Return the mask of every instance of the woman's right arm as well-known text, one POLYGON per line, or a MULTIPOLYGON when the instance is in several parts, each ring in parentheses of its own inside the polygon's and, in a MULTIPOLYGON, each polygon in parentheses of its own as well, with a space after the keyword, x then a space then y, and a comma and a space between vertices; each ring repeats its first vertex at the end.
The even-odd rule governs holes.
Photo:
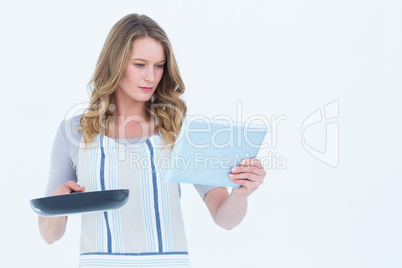
MULTIPOLYGON (((79 123, 79 117, 73 119, 68 119, 62 122, 56 132, 51 154, 50 169, 46 192, 45 196, 52 196, 56 195, 69 194, 73 191, 80 192, 86 190, 76 183, 77 180, 74 165, 74 158, 78 157, 78 148, 72 145, 71 141, 67 140, 66 134, 76 128, 79 123)), ((61 238, 66 230, 67 216, 59 217, 42 217, 40 216, 38 220, 40 233, 42 237, 47 243, 52 244, 61 238)), ((77 138, 75 139, 80 140, 79 132, 77 138)))
MULTIPOLYGON (((62 238, 66 230, 67 216, 55 217, 45 217, 39 216, 38 220, 40 233, 43 239, 49 244, 51 244, 62 238)), ((59 186, 52 192, 51 196, 69 194, 74 191, 75 192, 84 192, 86 187, 82 187, 73 181, 71 180, 59 186)))

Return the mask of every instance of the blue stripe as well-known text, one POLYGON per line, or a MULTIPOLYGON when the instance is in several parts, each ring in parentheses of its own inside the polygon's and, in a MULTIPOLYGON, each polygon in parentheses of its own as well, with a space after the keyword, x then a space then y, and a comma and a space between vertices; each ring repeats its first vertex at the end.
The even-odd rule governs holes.
POLYGON ((103 145, 103 135, 100 136, 101 155, 101 161, 100 172, 100 176, 101 190, 103 191, 105 190, 104 173, 104 169, 105 157, 103 145))
MULTIPOLYGON (((101 156, 100 176, 101 190, 104 191, 105 189, 104 173, 105 169, 105 155, 103 145, 103 135, 100 135, 101 156)), ((112 250, 112 244, 111 233, 108 220, 108 214, 105 210, 104 215, 104 217, 106 225, 107 233, 107 240, 108 252, 111 252, 112 250)))
POLYGON ((190 267, 189 265, 189 261, 185 260, 173 260, 168 262, 166 261, 120 261, 116 264, 116 260, 109 261, 93 259, 95 260, 91 260, 80 261, 80 267, 116 267, 125 267, 129 268, 138 267, 154 267, 158 268, 163 267, 170 267, 174 268, 183 267, 190 267))
MULTIPOLYGON (((161 215, 161 219, 163 220, 164 225, 161 225, 162 229, 163 239, 164 244, 163 245, 165 251, 172 251, 172 242, 170 221, 169 202, 168 183, 159 179, 162 178, 163 167, 163 164, 155 160, 158 165, 157 171, 159 180, 158 181, 161 194, 160 195, 162 199, 161 215)), ((162 159, 161 152, 160 150, 155 150, 155 159, 162 159)), ((155 137, 155 143, 161 146, 162 144, 160 137, 155 137)))
MULTIPOLYGON (((113 140, 105 136, 106 141, 105 146, 106 162, 109 161, 109 163, 106 167, 109 173, 109 189, 117 189, 116 168, 115 144, 113 140)), ((121 252, 123 251, 121 231, 120 224, 120 215, 119 210, 113 210, 108 212, 111 216, 111 227, 114 232, 113 241, 113 245, 115 245, 115 252, 121 252)))
POLYGON ((106 225, 107 230, 108 248, 108 252, 111 252, 112 250, 112 246, 111 235, 108 219, 108 214, 105 210, 104 215, 104 217, 106 225))
MULTIPOLYGON (((147 235, 146 237, 147 239, 147 247, 148 251, 155 252, 154 242, 154 238, 153 223, 151 215, 151 210, 149 194, 149 190, 148 169, 144 170, 146 169, 141 168, 141 178, 142 190, 143 210, 145 223, 145 227, 147 235)), ((139 150, 141 158, 147 158, 147 155, 144 148, 140 147, 139 150)))
POLYGON ((102 245, 103 247, 102 238, 102 227, 103 227, 101 214, 103 213, 99 212, 97 213, 96 214, 96 220, 97 240, 97 249, 99 252, 103 252, 104 251, 102 245))
POLYGON ((154 267, 158 268, 163 267, 170 267, 174 268, 183 267, 190 267, 190 264, 188 260, 183 260, 161 261, 118 261, 114 260, 110 261, 106 260, 88 259, 90 260, 80 260, 80 267, 110 267, 108 268, 114 267, 125 267, 129 268, 138 267, 154 267))
POLYGON ((90 259, 80 260, 80 267, 92 267, 90 268, 99 267, 109 267, 107 268, 116 267, 125 267, 129 268, 138 267, 154 267, 158 268, 165 267, 173 267, 171 268, 185 267, 189 268, 190 264, 188 260, 175 259, 169 260, 146 260, 142 261, 130 260, 116 260, 90 259))
POLYGON ((133 253, 115 253, 99 252, 95 252, 83 253, 79 255, 118 255, 137 256, 156 255, 188 255, 188 252, 186 251, 178 251, 176 252, 151 252, 133 253))
POLYGON ((153 184, 154 204, 155 209, 155 213, 157 232, 158 238, 159 252, 163 252, 162 241, 161 228, 159 211, 158 198, 158 193, 156 175, 155 165, 154 164, 153 149, 152 145, 149 139, 147 139, 146 142, 149 148, 151 157, 152 176, 153 184))
MULTIPOLYGON (((96 173, 97 173, 99 162, 99 146, 98 146, 93 149, 91 162, 93 166, 91 171, 92 181, 92 190, 94 191, 98 191, 99 189, 99 180, 96 173)), ((104 251, 103 246, 102 240, 103 228, 103 222, 101 214, 101 212, 100 212, 98 213, 97 214, 96 220, 97 240, 97 249, 100 251, 104 251)), ((99 143, 99 135, 97 138, 97 142, 99 143)))

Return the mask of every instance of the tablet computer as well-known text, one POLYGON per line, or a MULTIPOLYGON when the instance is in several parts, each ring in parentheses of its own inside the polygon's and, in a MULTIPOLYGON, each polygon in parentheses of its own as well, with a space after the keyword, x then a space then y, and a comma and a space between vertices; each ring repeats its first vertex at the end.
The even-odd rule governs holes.
POLYGON ((265 136, 268 131, 268 127, 264 125, 238 122, 235 122, 230 119, 214 119, 201 116, 187 116, 184 121, 170 156, 169 164, 163 175, 165 181, 209 185, 235 187, 240 187, 241 185, 231 182, 228 175, 233 167, 240 165, 240 161, 247 158, 256 158, 265 136))

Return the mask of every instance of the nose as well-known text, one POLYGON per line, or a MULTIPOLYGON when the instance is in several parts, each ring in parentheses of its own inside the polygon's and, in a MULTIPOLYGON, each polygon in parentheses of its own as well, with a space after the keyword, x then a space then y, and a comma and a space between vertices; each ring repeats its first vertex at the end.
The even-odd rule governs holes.
POLYGON ((151 82, 155 81, 154 80, 154 70, 153 66, 150 66, 150 68, 147 68, 145 76, 145 80, 151 82))

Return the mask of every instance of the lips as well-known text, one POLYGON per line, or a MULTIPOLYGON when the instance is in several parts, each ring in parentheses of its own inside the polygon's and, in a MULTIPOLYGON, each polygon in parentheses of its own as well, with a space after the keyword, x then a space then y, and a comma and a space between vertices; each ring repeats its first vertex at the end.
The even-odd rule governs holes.
POLYGON ((146 92, 152 91, 153 88, 151 87, 138 87, 141 89, 146 92))

